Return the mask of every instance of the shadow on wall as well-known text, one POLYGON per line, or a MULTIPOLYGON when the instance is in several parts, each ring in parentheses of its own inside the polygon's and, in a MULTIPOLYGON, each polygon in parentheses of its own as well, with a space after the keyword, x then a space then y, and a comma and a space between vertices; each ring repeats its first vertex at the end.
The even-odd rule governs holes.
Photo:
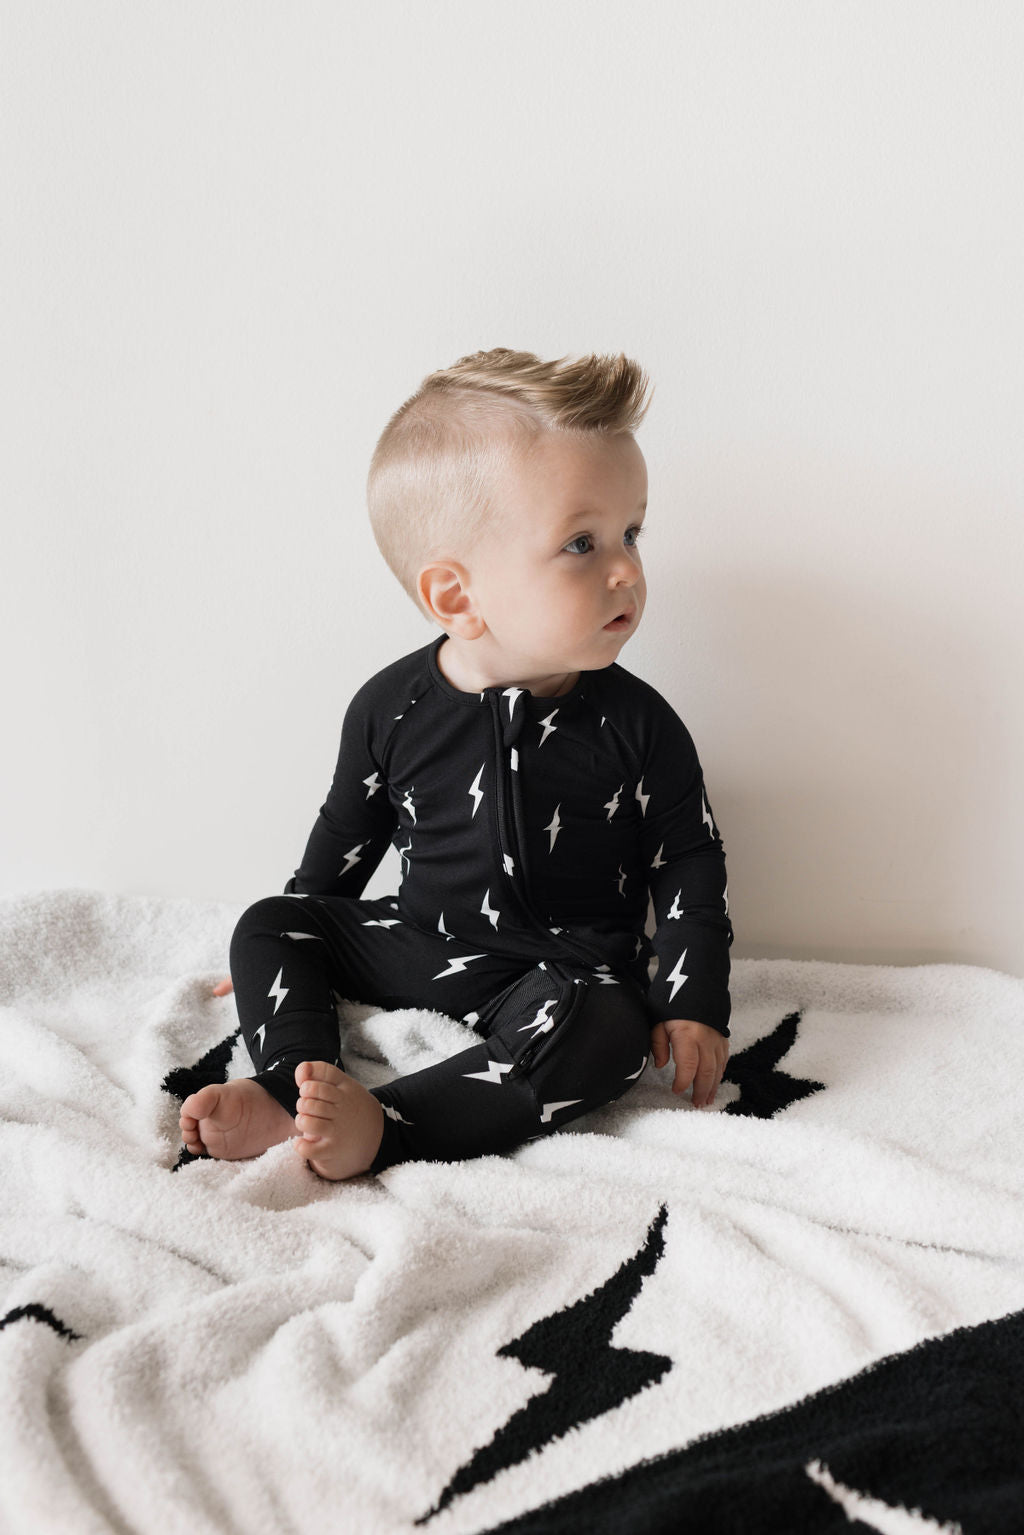
POLYGON ((1011 855, 1021 809, 1010 781, 1013 761, 1010 706, 987 682, 991 660, 957 612, 937 610, 935 592, 896 590, 891 577, 871 589, 834 579, 809 587, 739 569, 706 582, 689 571, 684 584, 698 590, 706 655, 687 654, 680 670, 696 678, 705 667, 729 713, 716 711, 713 753, 717 764, 713 802, 727 847, 737 956, 814 958, 861 963, 971 962, 1019 974, 1024 965, 1018 926, 1020 871, 1011 855))

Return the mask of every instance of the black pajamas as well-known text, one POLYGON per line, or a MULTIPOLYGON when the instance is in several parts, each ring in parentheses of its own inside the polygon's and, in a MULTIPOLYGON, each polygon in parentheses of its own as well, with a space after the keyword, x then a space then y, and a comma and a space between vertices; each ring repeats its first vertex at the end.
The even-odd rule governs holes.
POLYGON ((436 664, 441 638, 380 672, 359 690, 346 713, 336 771, 299 868, 283 894, 259 901, 242 916, 231 942, 231 967, 242 1031, 262 1085, 295 1113, 294 1067, 303 1059, 340 1063, 336 1000, 430 1009, 468 1022, 481 1041, 450 1059, 374 1090, 385 1111, 384 1136, 372 1172, 408 1159, 453 1160, 512 1148, 621 1095, 646 1065, 651 1024, 658 1019, 693 1018, 728 1034, 729 924, 723 851, 692 740, 665 699, 618 665, 582 675, 571 694, 543 699, 515 687, 467 694, 452 687, 436 664), (391 840, 402 857, 398 896, 370 902, 359 897, 391 840), (644 934, 649 892, 656 917, 653 942, 644 934))

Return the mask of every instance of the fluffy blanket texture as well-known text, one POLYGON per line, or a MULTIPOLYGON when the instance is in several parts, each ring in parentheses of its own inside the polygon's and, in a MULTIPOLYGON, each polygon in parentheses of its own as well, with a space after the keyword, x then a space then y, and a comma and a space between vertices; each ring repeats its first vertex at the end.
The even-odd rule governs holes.
MULTIPOLYGON (((514 1154, 453 1165, 406 1165, 343 1185, 320 1181, 285 1144, 245 1163, 183 1158, 176 1127, 180 1100, 196 1083, 250 1073, 231 998, 212 998, 239 910, 226 904, 119 897, 71 889, 0 902, 0 1156, 0 1525, 5 1531, 253 1535, 305 1532, 676 1531, 925 1531, 1018 1532, 1024 1521, 1024 1221, 1021 1214, 1024 981, 970 966, 895 968, 780 961, 737 961, 731 1064, 716 1106, 696 1112, 651 1065, 624 1100, 514 1154)), ((437 1014, 341 1008, 346 1065, 371 1086, 463 1047, 468 1030, 437 1014)))

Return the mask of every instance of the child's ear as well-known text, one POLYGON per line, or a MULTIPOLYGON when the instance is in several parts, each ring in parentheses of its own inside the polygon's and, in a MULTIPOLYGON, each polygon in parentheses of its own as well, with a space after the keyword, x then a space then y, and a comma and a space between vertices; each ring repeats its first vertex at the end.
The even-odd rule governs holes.
POLYGON ((419 573, 417 580, 417 591, 422 605, 427 614, 446 631, 466 639, 478 638, 485 630, 484 621, 477 611, 469 590, 468 573, 464 567, 456 563, 434 562, 424 567, 419 573))

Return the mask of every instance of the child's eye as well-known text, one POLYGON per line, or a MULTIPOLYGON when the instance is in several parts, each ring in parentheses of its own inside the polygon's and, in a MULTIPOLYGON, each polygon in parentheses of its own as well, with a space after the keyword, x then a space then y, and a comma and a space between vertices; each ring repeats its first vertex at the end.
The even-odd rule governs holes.
POLYGON ((645 529, 643 525, 637 525, 626 531, 625 540, 627 547, 635 547, 639 539, 643 536, 645 529))
POLYGON ((582 554, 590 551, 593 546, 590 535, 579 535, 563 547, 566 552, 577 554, 582 554), (580 545, 588 546, 583 548, 576 547, 580 545))

